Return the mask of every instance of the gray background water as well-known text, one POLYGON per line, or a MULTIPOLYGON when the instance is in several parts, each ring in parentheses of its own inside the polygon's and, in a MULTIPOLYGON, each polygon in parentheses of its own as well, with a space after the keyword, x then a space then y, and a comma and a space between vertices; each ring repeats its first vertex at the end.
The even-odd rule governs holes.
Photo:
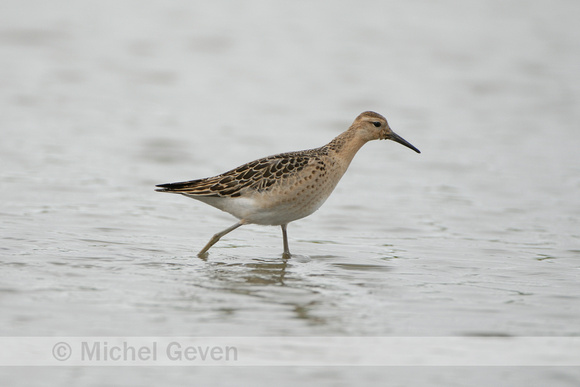
MULTIPOLYGON (((306 2, 258 1, 4 1, 0 5, 0 181, 0 307, 1 336, 459 336, 470 335, 579 336, 580 212, 580 50, 579 3, 575 1, 328 1, 306 2), (212 234, 234 223, 230 216, 194 200, 152 192, 154 184, 214 175, 261 156, 323 145, 343 130, 365 109, 385 114, 392 128, 424 152, 420 155, 392 142, 372 142, 362 149, 332 196, 315 215, 289 225, 290 247, 297 257, 283 262, 280 228, 247 226, 235 231, 214 247, 207 262, 194 256, 212 234)), ((576 368, 129 368, 13 368, 0 370, 5 385, 240 385, 264 385, 311 382, 317 385, 361 385, 381 381, 404 385, 575 385, 580 377, 576 368)))

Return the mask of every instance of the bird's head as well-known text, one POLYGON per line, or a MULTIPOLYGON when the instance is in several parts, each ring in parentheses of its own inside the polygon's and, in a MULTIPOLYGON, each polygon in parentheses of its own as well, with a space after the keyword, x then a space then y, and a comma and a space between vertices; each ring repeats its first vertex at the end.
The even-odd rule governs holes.
POLYGON ((356 118, 351 127, 357 131, 357 135, 361 136, 365 141, 376 140, 378 139, 383 140, 391 140, 399 143, 413 150, 418 153, 422 153, 417 148, 391 130, 386 119, 380 114, 371 111, 367 111, 362 113, 356 118))

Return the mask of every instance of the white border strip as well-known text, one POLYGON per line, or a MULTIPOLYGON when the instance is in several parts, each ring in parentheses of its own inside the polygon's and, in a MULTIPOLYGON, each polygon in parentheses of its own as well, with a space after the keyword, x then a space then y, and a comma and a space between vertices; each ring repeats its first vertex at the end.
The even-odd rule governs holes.
POLYGON ((580 337, 0 337, 0 366, 580 366, 580 337))

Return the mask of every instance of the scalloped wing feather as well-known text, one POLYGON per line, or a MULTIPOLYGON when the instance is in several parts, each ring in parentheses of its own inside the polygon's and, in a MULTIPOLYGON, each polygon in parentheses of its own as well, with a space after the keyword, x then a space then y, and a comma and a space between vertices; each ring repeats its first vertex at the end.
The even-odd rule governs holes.
POLYGON ((260 192, 267 191, 283 179, 301 171, 312 161, 318 161, 321 154, 327 154, 323 147, 306 151, 284 153, 263 158, 247 163, 225 173, 212 177, 182 182, 163 184, 157 185, 158 191, 163 192, 183 194, 188 196, 211 197, 236 197, 241 196, 243 190, 250 189, 260 192))

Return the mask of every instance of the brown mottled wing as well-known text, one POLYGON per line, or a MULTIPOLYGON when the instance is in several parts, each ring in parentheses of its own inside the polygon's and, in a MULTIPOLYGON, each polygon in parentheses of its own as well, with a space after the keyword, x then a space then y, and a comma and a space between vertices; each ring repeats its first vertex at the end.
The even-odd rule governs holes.
POLYGON ((318 159, 313 151, 308 151, 284 153, 256 160, 214 177, 182 182, 163 184, 157 185, 159 192, 177 193, 192 196, 219 197, 236 197, 241 195, 241 191, 247 188, 259 191, 267 191, 278 181, 302 170, 313 158, 318 159))

